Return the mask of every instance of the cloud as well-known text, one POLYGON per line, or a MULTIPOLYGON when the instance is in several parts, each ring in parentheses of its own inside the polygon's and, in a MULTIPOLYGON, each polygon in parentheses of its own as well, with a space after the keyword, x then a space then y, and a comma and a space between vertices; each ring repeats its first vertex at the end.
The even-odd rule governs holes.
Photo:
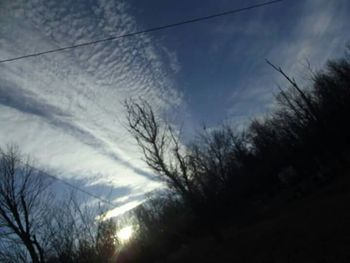
MULTIPOLYGON (((181 96, 174 87, 176 85, 174 76, 179 69, 176 55, 163 47, 146 34, 132 38, 126 38, 54 54, 30 58, 0 65, 0 139, 2 145, 12 142, 19 144, 23 151, 33 156, 37 161, 38 166, 65 178, 90 179, 102 186, 120 188, 127 187, 130 191, 121 191, 117 198, 121 198, 125 195, 138 195, 160 187, 160 183, 154 180, 154 176, 140 159, 141 154, 123 126, 123 109, 122 102, 129 97, 141 97, 149 100, 159 113, 182 104, 181 96)), ((86 1, 24 0, 22 1, 4 1, 1 8, 3 12, 0 19, 1 49, 0 55, 2 59, 102 38, 113 35, 118 35, 133 31, 140 27, 130 13, 128 5, 124 2, 107 0, 86 1)), ((94 187, 90 191, 97 191, 94 187)))
POLYGON ((113 217, 116 217, 123 214, 128 211, 138 206, 143 202, 141 201, 132 201, 130 202, 129 202, 116 208, 112 209, 105 214, 104 218, 105 220, 109 219, 113 217))
MULTIPOLYGON (((267 9, 243 24, 240 31, 234 26, 232 30, 241 37, 234 46, 231 52, 231 59, 241 59, 240 76, 235 84, 235 88, 232 93, 231 102, 233 106, 228 109, 228 116, 236 123, 245 122, 255 116, 260 116, 272 108, 273 94, 276 90, 277 85, 286 86, 286 82, 281 76, 265 63, 265 57, 275 64, 282 67, 290 76, 295 77, 300 85, 307 85, 306 74, 306 60, 310 62, 313 69, 321 69, 329 59, 341 57, 345 48, 346 43, 350 40, 348 36, 349 12, 349 3, 345 0, 334 1, 318 0, 310 0, 299 2, 282 4, 279 10, 267 9)), ((222 30, 223 34, 229 34, 229 26, 225 25, 222 30)))

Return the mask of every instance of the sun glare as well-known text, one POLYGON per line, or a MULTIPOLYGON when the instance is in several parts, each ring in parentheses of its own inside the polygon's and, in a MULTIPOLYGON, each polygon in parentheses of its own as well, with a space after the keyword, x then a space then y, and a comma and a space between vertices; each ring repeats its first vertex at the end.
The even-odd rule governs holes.
POLYGON ((134 231, 133 232, 133 227, 131 226, 127 226, 123 228, 117 232, 117 238, 123 243, 127 242, 131 237, 132 236, 134 231))

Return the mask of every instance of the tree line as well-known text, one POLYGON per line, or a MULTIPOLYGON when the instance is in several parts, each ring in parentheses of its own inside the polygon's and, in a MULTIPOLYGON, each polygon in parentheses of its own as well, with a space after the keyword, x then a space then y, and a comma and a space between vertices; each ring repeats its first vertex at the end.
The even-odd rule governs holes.
POLYGON ((284 203, 307 194, 341 174, 350 161, 350 126, 347 121, 350 114, 350 56, 347 52, 344 58, 328 62, 324 70, 317 72, 309 71, 309 83, 303 88, 282 69, 268 61, 266 62, 286 80, 287 88, 279 88, 279 92, 275 97, 275 108, 264 117, 253 119, 243 131, 227 125, 213 130, 204 129, 190 144, 184 145, 179 141, 179 135, 174 129, 155 114, 150 104, 143 100, 129 100, 125 103, 129 130, 136 140, 143 153, 145 161, 168 187, 166 191, 150 198, 150 200, 136 209, 135 213, 139 226, 139 233, 131 246, 128 257, 130 262, 162 262, 166 256, 192 238, 199 235, 212 235, 219 243, 222 237, 220 229, 227 225, 254 219, 259 216, 263 207, 267 207, 274 200, 284 203))

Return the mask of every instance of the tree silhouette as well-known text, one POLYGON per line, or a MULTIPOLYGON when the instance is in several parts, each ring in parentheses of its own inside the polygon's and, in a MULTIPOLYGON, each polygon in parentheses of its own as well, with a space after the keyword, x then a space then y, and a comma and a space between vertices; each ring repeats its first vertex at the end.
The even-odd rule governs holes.
POLYGON ((34 170, 27 161, 25 164, 21 160, 21 156, 18 150, 15 146, 10 146, 5 150, 0 149, 0 235, 2 242, 6 242, 11 248, 15 243, 23 245, 30 256, 32 263, 44 262, 45 254, 43 240, 40 234, 43 229, 43 221, 48 211, 47 207, 50 199, 47 189, 50 184, 50 180, 34 170))

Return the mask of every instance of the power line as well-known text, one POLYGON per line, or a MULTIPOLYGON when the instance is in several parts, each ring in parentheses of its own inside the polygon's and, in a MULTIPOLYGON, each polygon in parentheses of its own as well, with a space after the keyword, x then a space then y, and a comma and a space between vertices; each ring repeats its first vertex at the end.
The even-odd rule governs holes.
MULTIPOLYGON (((92 197, 99 200, 104 203, 114 207, 116 206, 116 204, 112 202, 97 195, 91 193, 77 186, 72 184, 57 176, 51 174, 40 169, 29 164, 29 163, 19 159, 18 161, 24 165, 40 173, 41 174, 51 178, 64 184, 74 189, 92 197)), ((2 152, 0 152, 1 156, 2 155, 7 157, 10 156, 2 152)))
POLYGON ((43 171, 38 171, 41 173, 47 176, 52 178, 57 181, 59 181, 64 184, 74 189, 92 197, 104 203, 114 207, 117 205, 112 202, 97 195, 93 194, 92 193, 85 190, 70 183, 69 183, 61 178, 58 177, 47 173, 43 171))
POLYGON ((92 197, 104 203, 110 205, 108 206, 116 207, 116 204, 112 202, 97 195, 91 193, 75 185, 70 183, 59 177, 48 173, 40 169, 30 165, 27 163, 24 164, 28 166, 28 167, 39 172, 39 173, 51 178, 64 184, 74 189, 92 197))
POLYGON ((219 17, 233 14, 258 8, 269 5, 275 4, 284 0, 276 0, 253 5, 242 8, 236 9, 231 10, 206 16, 194 18, 188 20, 184 20, 179 22, 151 28, 139 31, 132 32, 121 35, 115 36, 97 40, 60 48, 39 52, 11 58, 7 59, 0 60, 0 63, 3 63, 27 58, 32 57, 40 56, 46 54, 59 52, 80 47, 94 45, 100 43, 119 39, 152 32, 158 31, 175 27, 183 25, 197 22, 211 19, 219 17))

